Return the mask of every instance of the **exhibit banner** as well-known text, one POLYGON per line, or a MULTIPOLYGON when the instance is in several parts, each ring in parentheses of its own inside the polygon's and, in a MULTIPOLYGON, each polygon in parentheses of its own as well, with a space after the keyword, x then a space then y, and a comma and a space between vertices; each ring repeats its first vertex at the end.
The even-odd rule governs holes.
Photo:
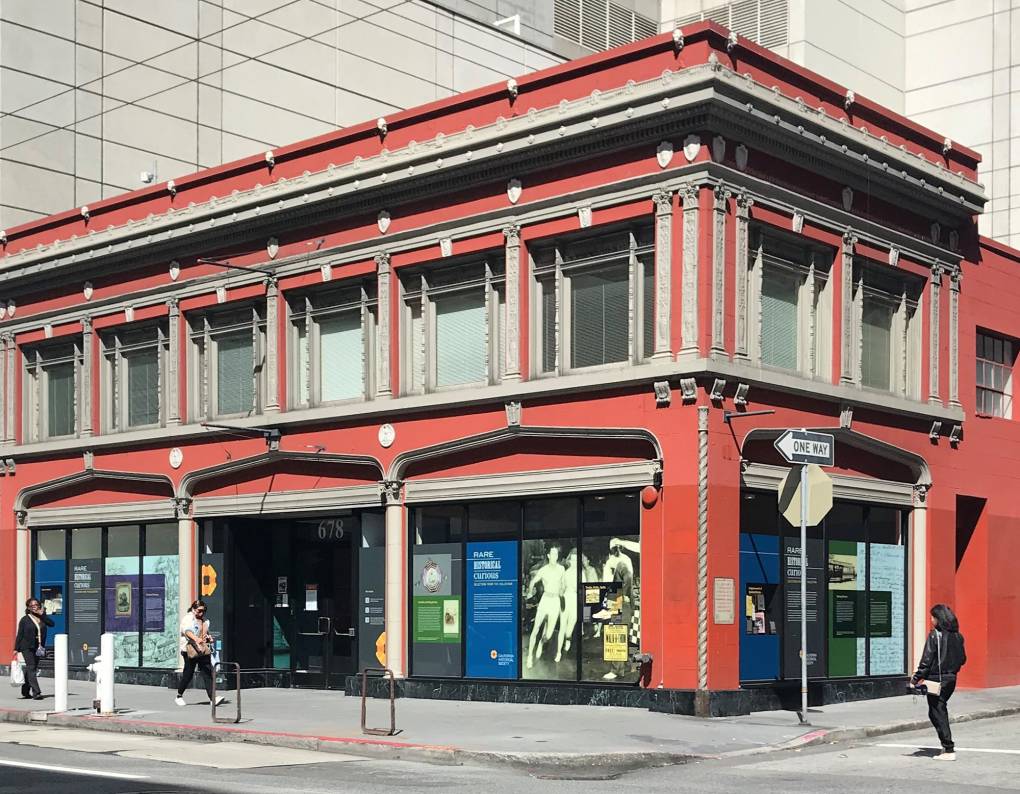
POLYGON ((867 552, 865 543, 851 541, 831 540, 828 545, 827 569, 828 577, 828 615, 829 635, 827 664, 829 677, 863 676, 867 674, 866 665, 867 632, 866 619, 867 552))
POLYGON ((412 670, 415 675, 458 676, 462 675, 461 652, 462 637, 460 601, 462 594, 462 548, 460 543, 446 544, 427 544, 414 547, 411 576, 412 612, 411 616, 412 670))
POLYGON ((870 594, 868 606, 868 623, 871 636, 870 643, 870 675, 899 675, 905 672, 906 659, 905 585, 906 581, 905 547, 901 545, 871 543, 870 549, 871 564, 870 577, 870 594))
POLYGON ((101 633, 102 559, 71 559, 69 603, 68 608, 69 662, 75 665, 86 665, 91 663, 99 651, 99 641, 101 633))
MULTIPOLYGON (((825 653, 826 636, 824 619, 825 595, 825 562, 823 540, 808 538, 807 543, 807 595, 806 606, 807 618, 808 676, 813 678, 826 676, 825 653)), ((784 646, 783 661, 783 677, 789 679, 799 678, 801 673, 800 651, 801 643, 801 607, 800 574, 801 557, 800 538, 786 536, 783 541, 784 612, 783 621, 784 646)))
POLYGON ((105 631, 114 633, 115 664, 135 668, 139 663, 139 631, 141 624, 142 601, 140 588, 139 557, 133 556, 107 557, 105 563, 104 604, 105 608, 104 623, 105 631))
MULTIPOLYGON (((142 596, 142 664, 146 667, 171 668, 176 666, 179 650, 179 558, 177 554, 167 555, 148 555, 143 558, 143 568, 141 584, 142 596)), ((214 635, 223 630, 220 625, 214 635)))
POLYGON ((468 677, 511 679, 517 677, 518 649, 517 625, 519 608, 518 593, 518 547, 516 540, 467 543, 467 590, 466 597, 467 619, 466 671, 468 677))
MULTIPOLYGON (((384 638, 385 626, 385 547, 364 547, 359 550, 359 584, 360 588, 359 607, 359 669, 382 667, 386 667, 385 642, 384 638)), ((287 584, 284 578, 283 587, 287 584)))

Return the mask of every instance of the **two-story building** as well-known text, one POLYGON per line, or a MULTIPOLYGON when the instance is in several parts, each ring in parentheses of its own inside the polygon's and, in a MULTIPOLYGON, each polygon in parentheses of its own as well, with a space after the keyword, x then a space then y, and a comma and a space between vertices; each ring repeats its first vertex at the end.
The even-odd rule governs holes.
POLYGON ((979 686, 1020 683, 1020 590, 1013 563, 1020 549, 1011 375, 1019 332, 1020 254, 976 235, 985 193, 976 180, 977 154, 714 25, 698 25, 5 231, 0 265, 0 602, 8 645, 25 597, 39 595, 70 639, 74 664, 87 663, 104 631, 114 632, 120 680, 166 681, 178 666, 178 620, 193 598, 206 598, 223 655, 262 683, 343 688, 361 667, 390 667, 407 695, 638 704, 719 714, 784 703, 799 679, 800 554, 807 553, 809 675, 815 700, 899 693, 925 636, 930 605, 945 600, 959 611, 971 657, 961 683, 979 686), (787 470, 772 443, 788 427, 819 429, 835 435, 834 507, 801 548, 799 531, 778 514, 777 489, 787 470), (652 656, 649 690, 635 689, 632 655, 652 656))

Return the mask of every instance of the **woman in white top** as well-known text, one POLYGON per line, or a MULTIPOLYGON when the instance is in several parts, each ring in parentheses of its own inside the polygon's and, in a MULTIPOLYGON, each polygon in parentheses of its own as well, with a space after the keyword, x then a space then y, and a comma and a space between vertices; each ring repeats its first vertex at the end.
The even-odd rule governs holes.
MULTIPOLYGON (((184 663, 184 667, 175 701, 178 706, 185 706, 184 692, 192 682, 196 668, 200 669, 210 701, 213 697, 213 671, 211 663, 212 638, 209 634, 210 622, 205 617, 207 607, 204 601, 196 600, 191 605, 188 611, 182 619, 180 627, 180 648, 184 663)), ((217 705, 223 701, 223 697, 216 697, 217 705)))

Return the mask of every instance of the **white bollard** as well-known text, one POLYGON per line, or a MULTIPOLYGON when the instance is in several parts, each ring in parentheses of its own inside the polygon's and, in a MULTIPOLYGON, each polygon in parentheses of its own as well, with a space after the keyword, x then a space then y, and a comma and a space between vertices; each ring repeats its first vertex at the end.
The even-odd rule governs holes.
POLYGON ((59 634, 55 636, 54 676, 55 680, 54 689, 55 696, 54 708, 55 712, 66 712, 68 707, 68 634, 59 634))
POLYGON ((111 715, 115 712, 114 701, 114 636, 109 633, 104 633, 101 637, 100 647, 101 665, 98 683, 100 706, 100 715, 111 715))

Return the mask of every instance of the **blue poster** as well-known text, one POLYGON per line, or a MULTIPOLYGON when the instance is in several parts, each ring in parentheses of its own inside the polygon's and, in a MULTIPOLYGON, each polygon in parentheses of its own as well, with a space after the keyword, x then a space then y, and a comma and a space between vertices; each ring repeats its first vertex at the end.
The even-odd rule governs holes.
POLYGON ((509 679, 517 678, 518 663, 518 546, 516 541, 468 542, 465 562, 467 571, 466 616, 466 673, 468 677, 509 679))

